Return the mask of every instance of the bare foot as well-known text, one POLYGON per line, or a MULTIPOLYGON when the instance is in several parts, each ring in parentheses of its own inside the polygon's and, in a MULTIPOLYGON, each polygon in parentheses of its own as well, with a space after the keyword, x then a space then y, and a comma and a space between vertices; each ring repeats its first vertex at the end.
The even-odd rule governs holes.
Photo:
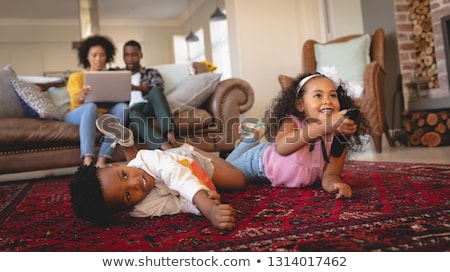
POLYGON ((101 168, 105 168, 107 164, 107 158, 105 157, 100 157, 97 162, 96 165, 96 167, 101 168))
POLYGON ((93 157, 91 156, 85 156, 82 161, 83 165, 90 165, 93 161, 93 157))

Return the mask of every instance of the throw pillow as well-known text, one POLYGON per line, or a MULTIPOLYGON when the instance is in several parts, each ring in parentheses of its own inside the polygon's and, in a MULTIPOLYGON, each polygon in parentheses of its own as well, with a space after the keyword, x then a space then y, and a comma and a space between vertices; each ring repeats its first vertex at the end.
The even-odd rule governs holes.
POLYGON ((339 74, 343 82, 358 81, 363 81, 364 72, 366 67, 370 62, 370 37, 367 33, 363 35, 345 42, 322 44, 314 44, 315 52, 315 56, 317 64, 316 68, 318 72, 321 67, 330 66, 330 67, 334 66, 339 74))
POLYGON ((168 103, 170 108, 173 113, 185 111, 193 108, 197 108, 203 104, 215 90, 219 82, 221 75, 220 73, 203 73, 190 76, 183 81, 178 84, 175 89, 166 96, 168 103))
POLYGON ((17 79, 32 83, 39 83, 48 84, 49 86, 47 91, 53 103, 62 115, 65 115, 68 111, 70 103, 70 98, 66 87, 64 82, 64 86, 60 86, 62 81, 66 79, 59 77, 35 76, 22 76, 18 75, 17 79))
POLYGON ((31 116, 36 118, 47 119, 53 119, 62 120, 63 116, 52 102, 51 98, 47 92, 41 92, 40 88, 37 85, 17 79, 11 79, 11 82, 22 105, 31 116))
POLYGON ((282 91, 286 91, 290 88, 293 83, 295 79, 292 77, 285 75, 279 75, 278 79, 280 84, 281 88, 282 91))
POLYGON ((0 70, 0 100, 2 104, 0 108, 0 118, 17 117, 27 117, 27 112, 22 106, 19 99, 16 94, 13 86, 10 80, 11 78, 15 79, 17 78, 16 74, 11 65, 7 65, 0 70))
POLYGON ((178 84, 189 76, 194 74, 192 64, 164 64, 158 65, 151 68, 157 69, 161 75, 164 81, 164 92, 166 95, 173 91, 178 84))

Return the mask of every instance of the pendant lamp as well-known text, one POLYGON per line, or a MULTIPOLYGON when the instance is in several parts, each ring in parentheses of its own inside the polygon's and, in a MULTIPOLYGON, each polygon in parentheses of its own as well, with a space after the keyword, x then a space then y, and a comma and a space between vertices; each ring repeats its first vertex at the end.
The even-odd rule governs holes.
POLYGON ((218 0, 217 3, 217 7, 214 13, 210 16, 210 20, 213 21, 217 21, 226 20, 226 15, 219 9, 218 0))
POLYGON ((191 30, 187 37, 185 38, 186 42, 195 42, 199 41, 199 38, 194 34, 192 30, 191 9, 191 0, 189 0, 189 14, 190 26, 191 30))
POLYGON ((185 38, 186 42, 195 42, 199 41, 199 38, 194 34, 192 30, 191 30, 187 37, 185 38))

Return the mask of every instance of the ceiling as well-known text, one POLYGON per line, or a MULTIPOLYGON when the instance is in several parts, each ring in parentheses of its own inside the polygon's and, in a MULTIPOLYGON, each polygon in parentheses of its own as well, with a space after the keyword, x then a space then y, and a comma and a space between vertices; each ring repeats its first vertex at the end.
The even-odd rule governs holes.
MULTIPOLYGON (((170 24, 178 23, 188 16, 189 9, 193 10, 206 0, 192 0, 191 5, 189 0, 97 0, 100 21, 130 21, 139 21, 144 24, 156 22, 170 24)), ((38 20, 46 21, 53 20, 79 20, 79 0, 16 0, 12 1, 2 1, 0 11, 0 15, 1 21, 38 20)))

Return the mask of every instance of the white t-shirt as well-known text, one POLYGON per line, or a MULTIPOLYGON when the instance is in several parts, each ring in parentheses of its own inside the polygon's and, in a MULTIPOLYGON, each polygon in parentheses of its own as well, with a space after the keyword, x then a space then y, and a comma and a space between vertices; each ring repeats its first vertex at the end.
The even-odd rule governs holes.
MULTIPOLYGON (((132 90, 129 104, 129 107, 137 103, 146 103, 147 101, 147 100, 143 98, 142 92, 138 90, 132 90)), ((137 86, 141 85, 140 84, 141 74, 138 72, 131 76, 131 84, 137 86)))
MULTIPOLYGON (((142 169, 152 176, 155 180, 155 186, 151 192, 140 202, 136 204, 133 210, 129 214, 134 217, 142 217, 157 216, 184 213, 191 213, 199 215, 202 214, 193 203, 193 198, 196 193, 201 190, 209 191, 210 190, 194 173, 191 166, 194 159, 171 152, 167 152, 160 150, 141 150, 137 153, 137 157, 129 162, 128 166, 142 169)), ((206 172, 211 178, 213 170, 208 172, 208 167, 202 167, 206 172)), ((198 155, 204 157, 195 151, 189 151, 198 155)), ((211 161, 206 157, 206 162, 211 161)))

